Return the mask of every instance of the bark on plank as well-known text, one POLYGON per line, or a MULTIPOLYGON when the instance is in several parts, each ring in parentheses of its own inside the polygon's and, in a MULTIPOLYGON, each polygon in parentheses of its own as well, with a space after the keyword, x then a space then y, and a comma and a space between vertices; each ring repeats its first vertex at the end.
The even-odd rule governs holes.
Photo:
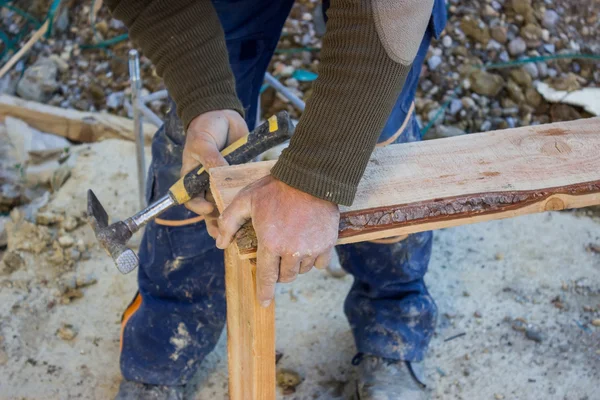
POLYGON ((235 248, 231 246, 225 252, 227 316, 229 381, 229 395, 231 400, 246 400, 255 399, 274 400, 276 396, 275 343, 275 309, 274 302, 267 308, 262 307, 257 301, 256 290, 256 267, 253 261, 240 259, 235 248))
MULTIPOLYGON (((600 205, 600 118, 575 121, 483 133, 416 143, 392 145, 376 150, 372 156, 352 207, 341 207, 339 244, 350 243, 449 227, 546 211, 600 205)), ((237 192, 248 184, 268 174, 274 162, 267 162, 238 166, 211 169, 212 192, 220 209, 229 204, 237 192)), ((251 225, 247 224, 237 235, 237 245, 241 258, 254 258, 256 253, 256 238, 251 225)))
MULTIPOLYGON (((113 138, 130 140, 134 141, 133 124, 132 120, 118 116, 105 113, 84 112, 70 109, 59 108, 6 95, 0 95, 0 117, 10 116, 21 119, 40 131, 51 133, 79 142, 93 142, 113 138)), ((147 123, 143 125, 145 142, 149 144, 157 128, 153 125, 147 123)))

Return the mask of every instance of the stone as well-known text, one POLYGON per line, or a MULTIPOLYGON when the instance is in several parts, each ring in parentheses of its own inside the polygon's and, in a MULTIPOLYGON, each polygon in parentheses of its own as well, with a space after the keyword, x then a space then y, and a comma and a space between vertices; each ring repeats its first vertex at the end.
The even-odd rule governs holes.
POLYGON ((534 63, 528 63, 522 66, 522 68, 533 78, 531 79, 537 79, 539 75, 539 71, 537 65, 534 63))
POLYGON ((492 122, 488 120, 487 120, 483 122, 480 127, 480 132, 485 132, 489 131, 492 127, 492 122))
POLYGON ((453 40, 452 40, 451 36, 447 35, 445 35, 442 40, 442 42, 443 46, 447 48, 451 48, 453 44, 453 40))
POLYGON ((553 29, 556 25, 559 19, 559 14, 555 11, 551 9, 547 9, 544 13, 542 19, 542 26, 543 26, 548 29, 553 29))
POLYGON ((573 107, 569 105, 565 104, 553 104, 550 109, 550 117, 552 122, 569 121, 580 119, 582 118, 581 114, 573 107))
POLYGON ((4 255, 2 259, 2 263, 0 265, 0 275, 9 274, 21 268, 25 265, 25 262, 19 253, 15 251, 7 251, 4 255))
POLYGON ((277 385, 283 389, 284 393, 290 394, 295 392, 295 388, 303 381, 299 374, 295 371, 287 369, 282 369, 277 371, 276 376, 277 385))
POLYGON ((508 31, 506 27, 502 26, 496 26, 491 28, 490 32, 493 39, 499 43, 504 44, 507 42, 508 38, 508 31))
POLYGON ((431 57, 427 61, 429 69, 432 71, 436 69, 442 62, 442 60, 440 56, 435 55, 431 57))
POLYGON ((462 100, 454 98, 456 99, 452 99, 450 104, 449 109, 450 114, 455 115, 460 111, 462 110, 463 106, 462 100))
POLYGON ((49 58, 55 63, 57 67, 59 72, 63 73, 68 71, 69 67, 68 63, 59 56, 55 54, 52 54, 49 58))
POLYGON ((538 25, 530 23, 523 27, 520 32, 521 36, 525 41, 528 47, 538 47, 541 43, 541 39, 543 34, 542 30, 538 25))
POLYGON ((107 108, 115 110, 119 109, 123 105, 125 96, 123 92, 112 92, 107 96, 106 100, 106 104, 107 108))
POLYGON ((56 335, 61 339, 66 341, 70 341, 74 339, 77 335, 77 332, 73 326, 74 325, 63 323, 59 329, 57 330, 56 335))
POLYGON ((512 69, 510 73, 510 77, 518 84, 523 87, 528 87, 532 85, 532 78, 530 74, 523 68, 521 67, 522 68, 518 68, 512 69))
POLYGON ((520 104, 524 102, 525 102, 525 96, 523 92, 517 83, 516 83, 511 79, 509 79, 507 83, 506 88, 510 97, 515 103, 520 104))
POLYGON ((512 40, 511 40, 509 44, 508 45, 508 50, 511 55, 515 56, 523 54, 526 50, 527 49, 527 45, 525 41, 522 37, 518 37, 512 40))
POLYGON ((74 245, 75 243, 75 241, 73 237, 68 235, 64 235, 60 237, 59 236, 58 241, 59 245, 64 248, 70 247, 74 245))
POLYGON ((504 85, 504 79, 499 75, 494 74, 481 70, 475 70, 469 78, 471 85, 471 89, 476 93, 481 95, 490 97, 494 97, 499 94, 502 89, 504 85))
POLYGON ((525 336, 529 339, 536 342, 541 343, 545 338, 541 331, 537 329, 533 328, 527 328, 525 332, 525 336))
POLYGON ((74 230, 79 226, 79 222, 76 217, 69 215, 67 215, 64 219, 61 224, 61 226, 65 231, 70 232, 74 230))
POLYGON ((555 44, 544 44, 543 47, 545 51, 551 54, 554 54, 556 52, 556 48, 555 44))
POLYGON ((530 87, 526 90, 525 95, 525 97, 527 104, 531 105, 532 107, 537 108, 542 102, 542 96, 538 93, 536 89, 532 87, 530 87))
POLYGON ((459 127, 452 126, 440 125, 434 129, 434 134, 436 138, 443 138, 459 136, 466 134, 467 133, 463 130, 458 128, 459 127))
POLYGON ((26 69, 22 77, 18 82, 16 91, 19 96, 24 99, 44 103, 50 100, 54 91, 58 88, 57 78, 58 68, 55 62, 49 58, 42 57, 31 66, 26 69))
POLYGON ((484 45, 487 45, 490 39, 490 35, 489 28, 482 22, 474 19, 469 16, 465 16, 460 23, 460 28, 465 34, 468 37, 475 41, 484 45))

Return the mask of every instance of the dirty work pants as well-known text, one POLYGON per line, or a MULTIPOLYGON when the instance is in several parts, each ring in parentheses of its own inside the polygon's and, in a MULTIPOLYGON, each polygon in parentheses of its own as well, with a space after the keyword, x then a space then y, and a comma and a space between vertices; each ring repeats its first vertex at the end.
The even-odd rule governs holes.
MULTIPOLYGON (((127 379, 153 384, 173 385, 186 383, 204 358, 214 347, 226 322, 223 251, 217 250, 202 221, 191 225, 173 227, 149 223, 139 250, 140 266, 138 272, 139 292, 123 316, 120 363, 123 376, 127 379)), ((436 307, 424 284, 423 277, 427 269, 432 245, 432 233, 413 234, 407 239, 394 244, 364 243, 340 246, 338 250, 343 267, 354 276, 354 283, 345 303, 345 311, 353 331, 358 351, 394 359, 417 361, 422 359, 434 329, 436 307)), ((213 0, 225 31, 231 66, 236 78, 237 92, 246 109, 247 122, 250 127, 255 125, 257 100, 264 74, 278 41, 281 29, 292 5, 292 0, 269 1, 263 0, 213 0)), ((380 138, 380 143, 399 143, 420 140, 419 128, 411 108, 422 64, 432 37, 439 35, 445 24, 444 0, 437 0, 432 19, 402 93, 380 138)), ((184 139, 183 128, 172 107, 164 124, 155 135, 152 146, 152 162, 149 172, 147 198, 152 201, 163 195, 178 178, 184 139)), ((183 220, 197 216, 181 206, 167 211, 160 218, 169 220, 183 220)))

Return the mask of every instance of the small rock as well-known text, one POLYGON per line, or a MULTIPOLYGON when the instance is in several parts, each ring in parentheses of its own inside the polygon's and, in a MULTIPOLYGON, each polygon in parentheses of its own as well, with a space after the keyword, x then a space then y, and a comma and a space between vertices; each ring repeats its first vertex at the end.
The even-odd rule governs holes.
POLYGON ((449 109, 450 114, 455 115, 460 111, 461 111, 463 107, 463 103, 461 100, 457 99, 452 99, 450 104, 449 109))
POLYGON ((9 274, 23 267, 25 263, 23 259, 18 252, 14 251, 7 251, 4 255, 2 259, 2 264, 0 264, 0 275, 9 274))
POLYGON ((541 43, 540 41, 543 35, 543 31, 538 25, 534 24, 528 24, 522 28, 520 32, 522 37, 525 41, 528 47, 538 47, 541 43))
POLYGON ((543 26, 548 29, 553 29, 557 23, 559 19, 559 16, 557 12, 553 10, 549 9, 547 9, 544 13, 544 14, 542 18, 542 26, 543 26))
POLYGON ((487 45, 490 39, 490 35, 489 28, 481 21, 475 20, 469 16, 465 16, 460 23, 460 28, 465 34, 465 35, 473 40, 482 44, 487 45))
POLYGON ((442 42, 443 46, 447 48, 451 48, 453 44, 453 40, 452 40, 451 36, 447 35, 445 35, 442 40, 442 42))
POLYGON ((53 53, 50 57, 51 60, 55 63, 57 67, 59 72, 63 73, 68 71, 69 67, 68 63, 59 56, 53 53))
POLYGON ((124 92, 112 92, 107 96, 106 100, 106 104, 107 108, 114 110, 116 110, 123 106, 124 99, 125 97, 124 92))
POLYGON ((523 68, 517 68, 510 71, 510 77, 518 84, 522 87, 530 87, 532 84, 532 78, 530 74, 523 68))
POLYGON ((444 138, 458 136, 463 135, 467 132, 455 126, 440 125, 432 129, 431 129, 425 137, 427 140, 439 138, 444 138))
POLYGON ((537 79, 539 75, 539 73, 538 66, 534 63, 528 63, 522 66, 522 68, 534 79, 537 79))
POLYGON ((478 94, 490 97, 494 97, 499 94, 502 89, 504 85, 504 79, 499 75, 493 74, 482 70, 476 70, 470 75, 469 79, 471 83, 471 89, 478 94))
POLYGON ((58 87, 57 79, 58 67, 50 58, 42 57, 36 61, 33 65, 26 69, 22 77, 17 84, 17 94, 24 99, 44 103, 50 100, 52 94, 58 87))
POLYGON ((512 329, 516 331, 520 331, 521 332, 526 331, 527 321, 522 318, 518 318, 512 321, 512 329))
POLYGON ((595 319, 591 321, 591 324, 596 327, 600 327, 600 319, 595 319))
POLYGON ((473 315, 475 316, 473 317, 480 319, 478 318, 482 318, 482 314, 478 311, 475 311, 473 315))
POLYGON ((535 108, 537 108, 542 102, 542 97, 537 91, 537 90, 532 87, 530 87, 526 90, 525 94, 525 98, 528 104, 535 108))
POLYGON ((495 256, 495 260, 498 260, 499 261, 504 259, 504 257, 503 253, 496 253, 495 256))
POLYGON ((106 36, 108 32, 109 27, 108 23, 104 20, 98 21, 95 25, 96 30, 104 36, 106 36))
MULTIPOLYGON (((516 83, 511 79, 509 79, 506 88, 508 92, 510 97, 515 103, 520 104, 524 102, 525 100, 525 96, 518 84, 516 83)), ((517 107, 516 112, 518 112, 519 111, 517 107)), ((513 113, 512 111, 511 114, 513 113)))
POLYGON ((10 217, 6 217, 0 216, 0 248, 3 248, 7 246, 8 240, 6 228, 6 224, 10 221, 10 217))
POLYGON ((489 131, 492 127, 492 122, 488 120, 486 120, 481 124, 480 129, 481 132, 485 132, 489 131))
POLYGON ((526 50, 527 49, 527 45, 525 41, 520 37, 516 37, 518 38, 512 39, 508 45, 508 50, 511 55, 515 56, 523 54, 526 50))
POLYGON ((500 400, 504 399, 504 396, 501 394, 496 393, 495 395, 494 393, 494 396, 495 400, 500 400))
POLYGON ((428 61, 428 66, 431 71, 435 70, 442 62, 442 60, 440 56, 435 55, 431 57, 430 57, 428 61))
POLYGON ((295 388, 302 382, 302 379, 298 373, 292 370, 286 369, 282 369, 277 371, 277 376, 276 378, 278 386, 282 388, 285 394, 290 394, 295 392, 295 388))
POLYGON ((58 243, 59 243, 61 247, 65 248, 73 246, 75 243, 75 241, 73 237, 68 235, 65 235, 58 238, 58 243))
POLYGON ((534 328, 529 328, 525 330, 525 336, 529 339, 536 342, 541 343, 544 339, 544 337, 542 333, 538 330, 534 328))
POLYGON ((79 226, 79 222, 78 219, 73 216, 67 214, 61 224, 61 226, 65 231, 70 232, 74 230, 79 226))
POLYGON ((60 222, 63 220, 63 216, 50 211, 42 211, 44 212, 39 212, 36 216, 36 223, 39 225, 49 226, 60 222))
POLYGON ((72 340, 77 336, 77 332, 71 324, 65 324, 63 323, 61 327, 57 330, 56 335, 63 340, 68 341, 72 340))
POLYGON ((507 42, 508 38, 508 31, 506 27, 502 26, 496 26, 490 29, 491 36, 495 41, 499 43, 504 44, 507 42))

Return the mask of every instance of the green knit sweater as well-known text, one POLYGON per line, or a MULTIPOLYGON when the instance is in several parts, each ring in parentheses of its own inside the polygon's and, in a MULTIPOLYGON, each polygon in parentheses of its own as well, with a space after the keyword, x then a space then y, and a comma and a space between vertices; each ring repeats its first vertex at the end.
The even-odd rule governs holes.
MULTIPOLYGON (((289 147, 283 153, 271 172, 277 179, 314 196, 343 205, 350 205, 377 140, 401 90, 426 28, 433 5, 433 0, 332 0, 328 15, 327 32, 324 37, 319 74, 289 147)), ((129 28, 131 37, 156 66, 177 106, 178 113, 186 127, 194 117, 210 110, 233 109, 243 115, 243 108, 235 93, 235 81, 229 65, 223 30, 211 0, 106 0, 115 18, 121 19, 129 28)))

